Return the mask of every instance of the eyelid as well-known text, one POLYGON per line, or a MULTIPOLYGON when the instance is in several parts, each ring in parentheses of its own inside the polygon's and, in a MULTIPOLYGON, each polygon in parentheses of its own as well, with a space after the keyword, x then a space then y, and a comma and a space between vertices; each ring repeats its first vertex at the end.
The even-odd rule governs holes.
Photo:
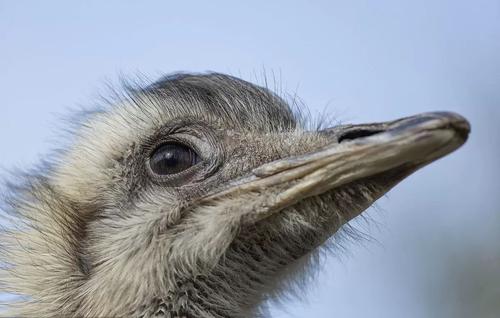
POLYGON ((181 133, 177 133, 169 136, 165 142, 171 141, 180 143, 189 147, 195 152, 200 159, 199 161, 203 161, 209 159, 209 154, 213 151, 209 144, 199 137, 191 134, 181 133))
POLYGON ((198 147, 199 142, 194 141, 195 138, 187 134, 181 134, 172 134, 159 139, 149 145, 148 146, 149 150, 147 156, 149 159, 153 155, 156 150, 163 145, 169 143, 176 143, 191 148, 200 158, 204 158, 201 150, 199 146, 198 147))

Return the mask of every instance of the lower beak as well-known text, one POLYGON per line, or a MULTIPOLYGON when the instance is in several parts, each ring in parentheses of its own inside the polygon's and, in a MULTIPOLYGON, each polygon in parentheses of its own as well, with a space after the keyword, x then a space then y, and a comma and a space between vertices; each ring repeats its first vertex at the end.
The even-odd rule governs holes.
POLYGON ((404 170, 404 174, 398 174, 400 180, 420 168, 450 153, 460 147, 467 139, 471 127, 466 119, 457 114, 444 112, 422 114, 393 121, 373 124, 340 126, 321 131, 320 133, 328 135, 332 142, 322 149, 299 156, 286 158, 267 163, 253 170, 251 175, 238 181, 225 190, 209 197, 215 199, 236 194, 255 192, 265 192, 274 189, 264 202, 259 204, 261 210, 253 208, 252 219, 261 219, 309 197, 321 194, 352 182, 400 169, 404 170))

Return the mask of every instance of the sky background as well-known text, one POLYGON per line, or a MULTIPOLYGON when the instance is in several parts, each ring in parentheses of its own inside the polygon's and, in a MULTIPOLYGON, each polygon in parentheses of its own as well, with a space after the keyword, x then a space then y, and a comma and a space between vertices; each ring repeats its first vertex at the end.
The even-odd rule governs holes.
POLYGON ((471 121, 472 131, 469 141, 463 148, 411 176, 378 202, 377 208, 366 211, 372 221, 358 226, 372 239, 348 243, 345 250, 324 257, 319 275, 300 296, 271 306, 272 317, 408 317, 500 317, 500 1, 354 1, 67 1, 0 1, 0 169, 29 168, 57 145, 59 117, 68 115, 72 107, 91 105, 106 82, 142 73, 152 78, 174 71, 220 71, 261 83, 263 70, 279 79, 283 89, 299 95, 315 115, 326 109, 343 122, 384 121, 425 111, 444 110, 459 112, 471 121))

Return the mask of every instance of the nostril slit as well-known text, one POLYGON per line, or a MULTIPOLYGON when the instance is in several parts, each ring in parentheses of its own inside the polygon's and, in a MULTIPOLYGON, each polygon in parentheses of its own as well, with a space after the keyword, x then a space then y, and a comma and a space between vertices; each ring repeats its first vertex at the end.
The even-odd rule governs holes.
POLYGON ((340 143, 346 141, 352 140, 360 138, 368 137, 379 133, 384 132, 384 130, 369 130, 359 129, 357 130, 352 130, 347 132, 343 134, 338 138, 338 142, 340 143))

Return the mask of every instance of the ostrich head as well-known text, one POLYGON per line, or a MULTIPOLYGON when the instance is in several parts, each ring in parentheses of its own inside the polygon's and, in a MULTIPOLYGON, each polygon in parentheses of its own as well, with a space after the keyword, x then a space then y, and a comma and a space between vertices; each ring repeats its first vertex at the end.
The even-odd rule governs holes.
POLYGON ((344 225, 404 178, 421 167, 453 151, 465 142, 470 128, 467 121, 458 115, 450 113, 429 113, 383 123, 341 126, 308 132, 302 125, 300 119, 282 99, 265 88, 222 74, 189 75, 181 74, 167 77, 147 87, 130 91, 127 97, 109 109, 91 114, 77 130, 74 143, 51 168, 37 175, 30 175, 25 186, 16 189, 17 194, 11 199, 12 221, 18 228, 5 230, 1 239, 4 270, 0 282, 2 290, 25 296, 20 302, 10 304, 10 315, 32 316, 103 317, 125 316, 144 317, 249 317, 255 315, 259 304, 279 287, 287 274, 344 225))

